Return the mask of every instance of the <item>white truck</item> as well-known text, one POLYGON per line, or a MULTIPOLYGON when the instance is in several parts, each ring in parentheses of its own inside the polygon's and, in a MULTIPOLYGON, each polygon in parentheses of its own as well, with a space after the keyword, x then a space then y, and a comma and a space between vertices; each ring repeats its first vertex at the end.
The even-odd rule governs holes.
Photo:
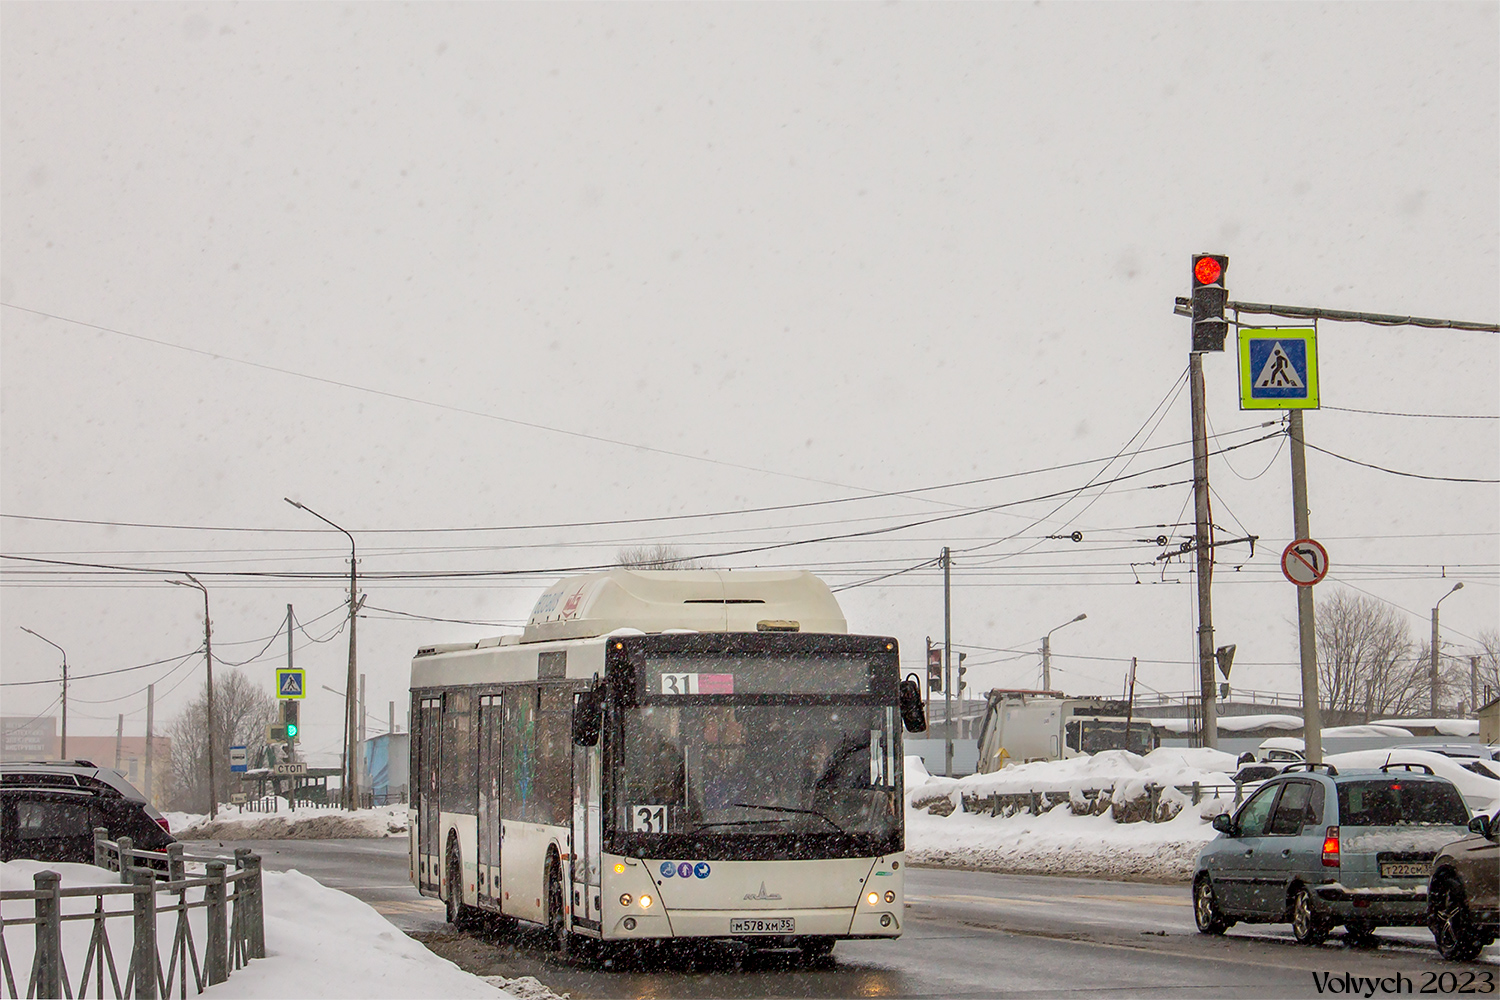
POLYGON ((1010 763, 1069 758, 1109 749, 1127 749, 1144 755, 1158 744, 1150 721, 1129 719, 1125 702, 1094 698, 1071 698, 1058 691, 993 689, 987 697, 987 708, 980 732, 977 770, 982 774, 997 771, 1010 763))

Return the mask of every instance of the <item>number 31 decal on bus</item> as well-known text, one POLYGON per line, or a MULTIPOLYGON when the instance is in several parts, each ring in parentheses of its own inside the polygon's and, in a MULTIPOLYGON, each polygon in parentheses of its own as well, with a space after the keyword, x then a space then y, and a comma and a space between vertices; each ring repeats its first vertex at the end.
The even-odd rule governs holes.
POLYGON ((637 805, 631 807, 632 827, 632 832, 651 833, 667 833, 666 805, 637 805))
POLYGON ((698 673, 661 673, 661 695, 690 695, 698 693, 698 673))

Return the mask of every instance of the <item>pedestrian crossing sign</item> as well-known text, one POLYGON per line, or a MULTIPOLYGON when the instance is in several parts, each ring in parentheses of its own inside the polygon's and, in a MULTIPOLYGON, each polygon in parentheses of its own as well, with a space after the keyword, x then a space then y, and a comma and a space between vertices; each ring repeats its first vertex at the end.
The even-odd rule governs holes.
POLYGON ((1319 405, 1318 373, 1315 328, 1241 328, 1238 332, 1241 409, 1317 409, 1319 405))
POLYGON ((278 668, 276 671, 277 699, 305 699, 305 670, 301 668, 278 668))

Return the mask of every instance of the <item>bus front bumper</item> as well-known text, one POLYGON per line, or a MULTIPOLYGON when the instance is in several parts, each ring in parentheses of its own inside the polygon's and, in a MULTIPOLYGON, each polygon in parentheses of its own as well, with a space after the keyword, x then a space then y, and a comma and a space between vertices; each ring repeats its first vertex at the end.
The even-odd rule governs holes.
POLYGON ((605 937, 613 939, 647 939, 672 937, 731 938, 751 943, 764 939, 768 944, 789 937, 897 937, 902 933, 900 914, 893 908, 877 908, 859 907, 743 911, 678 909, 618 917, 606 930, 605 937))

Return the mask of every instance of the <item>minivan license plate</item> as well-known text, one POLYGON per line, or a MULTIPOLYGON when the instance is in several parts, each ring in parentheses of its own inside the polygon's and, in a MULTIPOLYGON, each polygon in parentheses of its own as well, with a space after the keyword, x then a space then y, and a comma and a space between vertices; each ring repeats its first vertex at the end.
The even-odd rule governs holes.
POLYGON ((1428 878, 1431 874, 1431 864, 1414 862, 1390 862, 1380 865, 1381 874, 1382 878, 1428 878))
POLYGON ((732 918, 730 924, 730 934, 787 934, 795 932, 795 919, 790 917, 783 918, 732 918))

